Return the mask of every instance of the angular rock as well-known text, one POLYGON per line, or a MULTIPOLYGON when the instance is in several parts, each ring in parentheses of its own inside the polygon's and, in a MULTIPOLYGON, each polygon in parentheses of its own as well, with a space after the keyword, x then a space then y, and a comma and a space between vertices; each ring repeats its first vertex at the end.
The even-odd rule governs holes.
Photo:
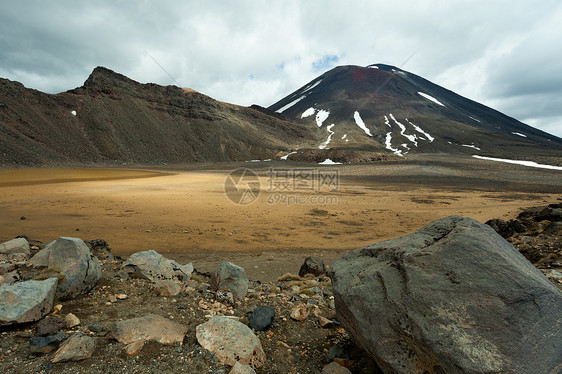
POLYGON ((66 322, 64 318, 56 317, 48 317, 39 321, 36 326, 36 333, 35 331, 36 336, 45 336, 52 335, 56 334, 66 327, 66 322))
POLYGON ((24 238, 16 238, 0 244, 0 254, 4 254, 8 255, 22 253, 20 254, 30 255, 30 247, 28 241, 24 238))
POLYGON ((242 364, 241 363, 237 361, 234 365, 229 373, 230 374, 256 374, 256 373, 251 366, 242 364))
POLYGON ((345 367, 336 362, 331 362, 331 363, 327 365, 322 369, 321 374, 351 374, 351 371, 345 367))
POLYGON ((302 277, 308 274, 312 274, 316 276, 322 275, 326 273, 326 270, 324 262, 320 257, 307 257, 301 267, 299 271, 299 276, 302 277))
POLYGON ((0 287, 0 326, 21 323, 37 321, 47 314, 51 311, 57 284, 57 278, 51 278, 46 280, 40 281, 33 280, 11 284, 5 284, 0 287))
POLYGON ((155 282, 155 289, 159 294, 161 296, 175 296, 179 294, 181 292, 182 288, 176 281, 172 280, 167 280, 161 281, 159 280, 155 282))
POLYGON ((129 344, 123 348, 125 351, 129 356, 133 356, 137 354, 144 346, 146 342, 146 340, 138 340, 129 344))
POLYGON ((132 343, 139 340, 153 340, 163 344, 168 344, 178 342, 182 342, 187 331, 187 327, 158 315, 149 314, 143 317, 136 318, 115 322, 111 328, 111 336, 120 342, 125 343, 132 343))
POLYGON ((69 338, 57 351, 52 361, 54 363, 70 361, 78 361, 90 358, 94 351, 96 346, 97 338, 80 333, 76 333, 69 338))
POLYGON ((16 269, 16 265, 9 263, 1 263, 0 266, 0 275, 3 275, 16 269))
POLYGON ((247 294, 249 281, 245 271, 243 268, 229 262, 224 262, 212 271, 210 283, 213 290, 227 290, 233 293, 234 300, 242 300, 247 294))
POLYGON ((29 263, 36 267, 46 267, 50 270, 58 273, 61 280, 57 290, 58 296, 62 299, 70 299, 89 291, 96 285, 101 276, 101 269, 99 260, 91 254, 89 249, 82 240, 77 238, 62 237, 52 242, 30 259, 29 263))
POLYGON ((124 270, 132 277, 147 279, 153 282, 169 280, 174 280, 185 281, 189 280, 193 271, 193 265, 190 263, 183 266, 175 261, 166 258, 154 250, 149 250, 132 254, 129 258, 123 265, 124 270))
POLYGON ((291 318, 297 321, 302 321, 309 317, 310 311, 310 307, 301 304, 296 306, 291 310, 290 315, 291 318))
POLYGON ((15 271, 12 271, 3 275, 4 281, 4 283, 8 284, 12 284, 18 282, 20 282, 22 279, 21 275, 18 270, 13 270, 15 271))
POLYGON ((437 221, 410 235, 374 244, 348 253, 333 266, 330 272, 333 284, 338 319, 360 346, 369 353, 385 373, 458 372, 551 372, 558 370, 562 353, 562 330, 559 323, 562 306, 562 293, 514 248, 491 228, 472 219, 460 217, 449 217, 437 221))
POLYGON ((68 313, 65 318, 65 324, 68 329, 69 327, 69 329, 74 327, 80 325, 80 321, 78 317, 71 313, 68 313))
POLYGON ((261 367, 265 361, 266 357, 259 338, 243 323, 224 317, 212 317, 209 321, 196 327, 196 336, 199 343, 202 347, 214 353, 221 363, 231 365, 235 365, 237 361, 241 364, 250 365, 255 368, 261 367))
POLYGON ((30 351, 33 353, 42 353, 44 354, 49 353, 57 348, 60 344, 66 337, 65 333, 60 330, 57 334, 44 337, 34 337, 30 339, 30 351))
POLYGON ((257 331, 263 331, 267 329, 271 324, 275 315, 275 310, 273 307, 265 306, 258 306, 254 311, 248 320, 249 324, 249 327, 257 331))

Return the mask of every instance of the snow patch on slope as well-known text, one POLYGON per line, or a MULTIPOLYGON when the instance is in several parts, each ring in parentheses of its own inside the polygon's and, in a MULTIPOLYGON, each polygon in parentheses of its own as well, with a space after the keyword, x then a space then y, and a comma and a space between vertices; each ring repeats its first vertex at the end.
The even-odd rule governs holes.
POLYGON ((318 163, 321 165, 332 165, 343 164, 340 162, 335 162, 328 158, 326 159, 322 162, 318 163))
POLYGON ((390 150, 391 151, 395 154, 399 156, 403 156, 401 150, 394 148, 393 148, 391 144, 392 138, 391 132, 389 132, 386 134, 385 145, 386 149, 390 150))
POLYGON ((418 92, 418 94, 427 99, 441 106, 445 107, 445 105, 435 98, 427 94, 422 92, 418 92))
POLYGON ((415 130, 425 136, 429 141, 429 142, 433 142, 434 138, 435 137, 433 137, 418 126, 414 124, 407 119, 406 120, 407 122, 414 127, 415 130))
POLYGON ((303 92, 309 91, 310 90, 314 88, 319 85, 322 81, 322 79, 320 80, 319 81, 304 89, 303 92))
POLYGON ((512 132, 512 134, 517 135, 523 137, 528 137, 524 134, 516 132, 512 132))
POLYGON ((354 114, 354 119, 357 125, 369 136, 373 136, 370 131, 366 126, 361 117, 358 111, 355 111, 354 114))
POLYGON ((286 155, 280 157, 280 160, 287 160, 290 155, 298 153, 299 152, 293 151, 295 152, 291 152, 286 155))
POLYGON ((492 161, 503 162, 512 164, 516 164, 531 167, 542 168, 556 170, 562 170, 562 166, 556 166, 543 164, 539 164, 533 161, 525 161, 505 159, 488 157, 476 155, 474 155, 471 157, 479 159, 492 161))
POLYGON ((276 111, 276 112, 281 113, 288 109, 294 105, 298 102, 306 98, 306 95, 304 95, 300 97, 286 105, 276 111))
POLYGON ((481 149, 473 144, 467 145, 469 144, 462 144, 463 148, 464 147, 472 148, 477 150, 481 150, 481 149))
POLYGON ((302 113, 301 118, 301 119, 307 117, 308 117, 314 114, 315 112, 315 111, 314 107, 311 107, 306 110, 306 111, 302 113))
POLYGON ((330 111, 323 110, 319 110, 317 114, 316 115, 316 122, 319 128, 320 127, 324 124, 323 123, 328 117, 330 113, 330 111))
POLYGON ((331 130, 334 126, 334 124, 332 124, 327 127, 327 130, 329 134, 329 135, 326 141, 319 145, 321 146, 317 147, 320 149, 326 149, 331 140, 331 139, 335 132, 334 132, 331 130))
POLYGON ((394 122, 399 126, 401 130, 400 134, 405 137, 410 141, 417 147, 417 139, 416 135, 413 135, 405 134, 406 128, 403 124, 396 120, 392 113, 389 113, 389 115, 394 122))

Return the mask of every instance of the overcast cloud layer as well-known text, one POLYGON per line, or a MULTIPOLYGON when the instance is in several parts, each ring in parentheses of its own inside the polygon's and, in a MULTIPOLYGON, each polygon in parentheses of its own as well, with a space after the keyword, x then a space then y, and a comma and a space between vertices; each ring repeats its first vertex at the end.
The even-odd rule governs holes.
POLYGON ((3 0, 0 4, 0 77, 19 81, 28 87, 51 93, 55 93, 81 86, 95 66, 102 65, 138 81, 193 88, 216 99, 242 105, 258 104, 267 107, 336 65, 384 63, 401 67, 467 97, 499 110, 526 123, 562 137, 562 3, 558 0, 505 0, 485 1, 475 0, 349 1, 316 0, 296 1, 79 1, 73 0, 39 1, 3 0))

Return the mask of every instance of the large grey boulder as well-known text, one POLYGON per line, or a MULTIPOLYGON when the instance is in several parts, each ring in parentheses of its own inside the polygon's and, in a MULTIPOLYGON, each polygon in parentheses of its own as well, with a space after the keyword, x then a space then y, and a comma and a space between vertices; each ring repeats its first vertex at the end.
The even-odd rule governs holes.
POLYGON ((330 272, 333 284, 338 319, 362 348, 368 351, 385 373, 412 373, 435 372, 460 373, 549 373, 559 371, 562 357, 562 293, 509 243, 502 238, 490 227, 468 218, 448 217, 435 222, 410 235, 374 244, 348 253, 333 265, 330 272))
POLYGON ((249 282, 245 269, 230 262, 222 262, 217 268, 212 271, 210 283, 211 287, 215 290, 226 290, 232 292, 234 299, 239 300, 243 299, 247 295, 249 282))
POLYGON ((153 282, 164 281, 168 280, 185 281, 189 280, 193 271, 193 264, 182 265, 173 260, 166 258, 159 253, 153 250, 150 250, 133 253, 123 265, 124 270, 132 276, 143 279, 147 279, 153 282))
POLYGON ((28 241, 24 238, 16 238, 0 244, 0 254, 11 255, 15 254, 19 254, 30 255, 30 247, 28 241))
POLYGON ((29 263, 35 267, 47 267, 48 272, 57 273, 60 280, 57 292, 59 299, 70 299, 89 291, 96 285, 101 276, 101 269, 99 260, 91 254, 90 250, 82 240, 77 238, 62 237, 52 242, 30 259, 29 263))
POLYGON ((56 277, 41 281, 33 280, 11 284, 5 284, 0 287, 0 326, 37 321, 50 312, 53 304, 57 283, 56 277))
POLYGON ((259 338, 244 324, 238 321, 233 320, 227 317, 218 316, 212 318, 208 321, 196 327, 196 336, 197 340, 202 347, 214 353, 219 361, 224 364, 235 365, 237 361, 244 365, 249 365, 255 368, 259 368, 265 363, 266 357, 259 338))

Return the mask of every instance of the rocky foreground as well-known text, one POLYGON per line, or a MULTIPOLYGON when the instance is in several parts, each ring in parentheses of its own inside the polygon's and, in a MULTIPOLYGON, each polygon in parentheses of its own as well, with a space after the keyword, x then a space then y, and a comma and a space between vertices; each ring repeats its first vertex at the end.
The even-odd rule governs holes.
POLYGON ((200 273, 190 264, 180 264, 153 251, 138 252, 126 259, 114 257, 104 240, 85 241, 75 238, 61 238, 47 245, 22 237, 0 244, 0 372, 7 373, 189 372, 196 373, 397 373, 482 372, 493 373, 525 372, 558 373, 562 368, 562 329, 560 322, 562 303, 562 204, 552 204, 547 207, 529 208, 512 221, 493 220, 484 225, 464 217, 449 217, 433 223, 412 234, 351 251, 328 270, 319 258, 307 258, 297 274, 285 274, 274 282, 264 283, 248 280, 244 269, 226 261, 210 273, 200 273))

